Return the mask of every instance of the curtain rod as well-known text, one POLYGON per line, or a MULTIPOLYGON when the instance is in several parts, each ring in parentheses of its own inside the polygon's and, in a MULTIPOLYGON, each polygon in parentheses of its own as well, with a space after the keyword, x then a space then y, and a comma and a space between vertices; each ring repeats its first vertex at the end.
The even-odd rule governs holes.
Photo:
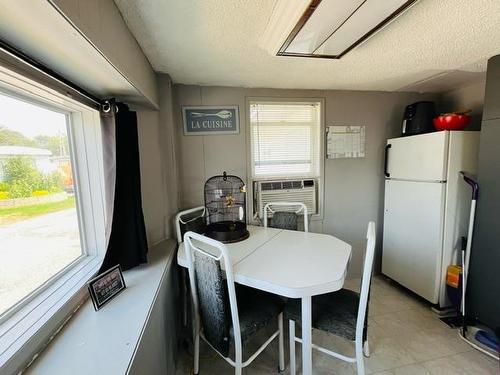
POLYGON ((93 103, 94 103, 99 109, 102 103, 102 100, 91 94, 84 89, 70 81, 54 71, 43 64, 32 58, 9 44, 2 39, 0 39, 0 50, 6 53, 25 64, 51 78, 57 81, 61 84, 69 88, 93 103))

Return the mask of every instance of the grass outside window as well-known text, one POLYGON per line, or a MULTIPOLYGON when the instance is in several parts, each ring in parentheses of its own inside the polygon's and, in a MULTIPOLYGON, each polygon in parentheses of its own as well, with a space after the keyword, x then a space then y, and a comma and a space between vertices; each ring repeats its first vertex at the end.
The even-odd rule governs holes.
POLYGON ((18 207, 8 208, 0 208, 0 225, 4 224, 8 224, 28 219, 34 217, 67 209, 74 208, 75 206, 75 197, 73 196, 62 201, 56 202, 51 202, 18 207))

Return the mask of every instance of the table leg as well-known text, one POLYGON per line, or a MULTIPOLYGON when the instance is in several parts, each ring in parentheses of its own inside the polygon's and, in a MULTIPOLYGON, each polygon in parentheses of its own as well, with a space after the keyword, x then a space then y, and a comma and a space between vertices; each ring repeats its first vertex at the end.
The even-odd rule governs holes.
POLYGON ((311 300, 311 296, 308 297, 303 297, 302 300, 302 341, 302 375, 312 375, 312 317, 311 300))

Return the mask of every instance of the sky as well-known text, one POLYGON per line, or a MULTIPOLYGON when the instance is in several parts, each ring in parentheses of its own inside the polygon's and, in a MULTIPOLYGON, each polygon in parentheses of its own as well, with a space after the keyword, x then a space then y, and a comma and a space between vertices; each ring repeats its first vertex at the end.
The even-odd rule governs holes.
POLYGON ((51 136, 61 134, 66 134, 66 115, 56 112, 7 96, 0 94, 0 127, 5 127, 19 132, 29 138, 33 138, 37 135, 47 135, 51 136))

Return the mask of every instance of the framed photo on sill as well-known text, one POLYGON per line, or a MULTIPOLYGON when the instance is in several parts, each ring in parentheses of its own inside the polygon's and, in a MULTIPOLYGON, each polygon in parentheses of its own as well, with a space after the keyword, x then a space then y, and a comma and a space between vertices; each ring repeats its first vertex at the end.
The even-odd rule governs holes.
POLYGON ((88 288, 95 310, 97 311, 114 297, 123 291, 126 287, 120 265, 116 265, 92 279, 88 283, 88 288))

